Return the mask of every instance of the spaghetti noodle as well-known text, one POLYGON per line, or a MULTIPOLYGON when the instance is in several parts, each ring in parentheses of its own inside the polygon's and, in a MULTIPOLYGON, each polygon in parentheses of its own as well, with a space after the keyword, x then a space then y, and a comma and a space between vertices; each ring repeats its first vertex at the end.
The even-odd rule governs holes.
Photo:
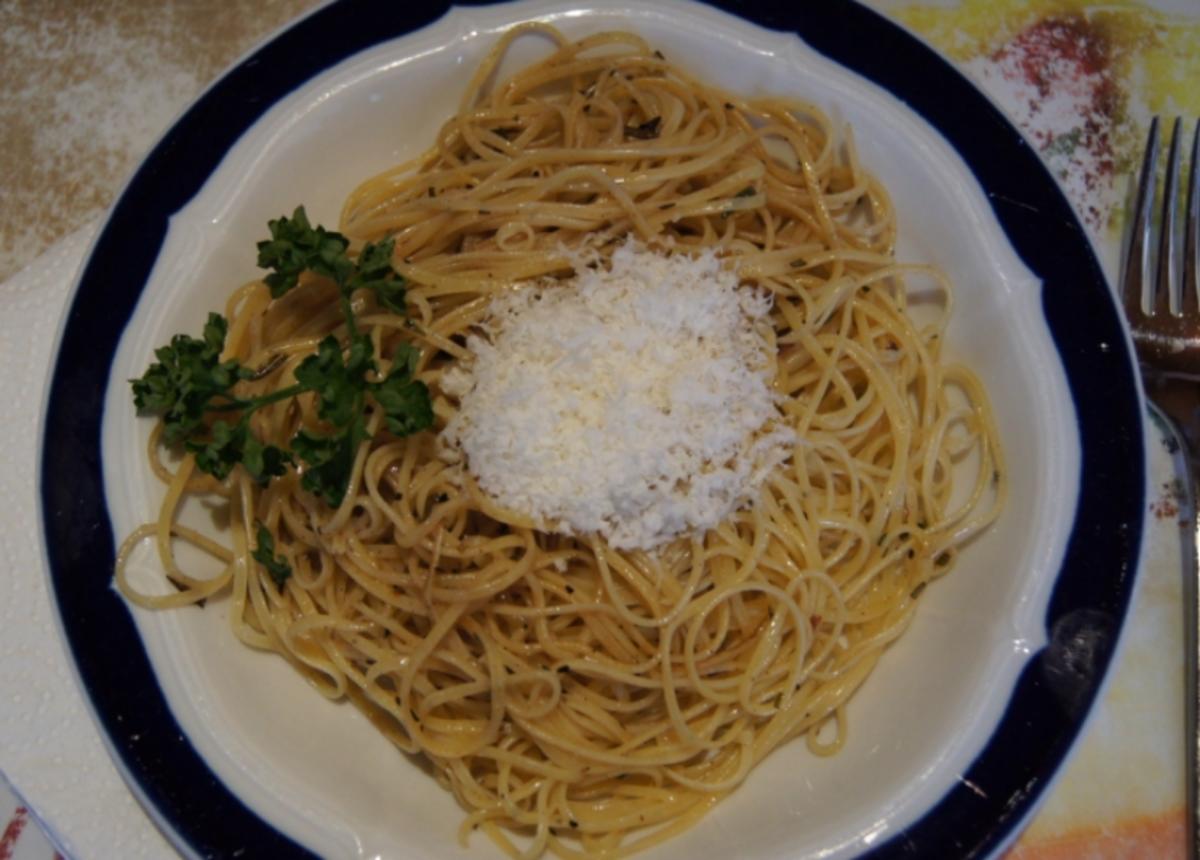
MULTIPOLYGON (((126 597, 144 607, 174 607, 226 594, 234 632, 246 645, 279 653, 328 697, 353 701, 402 750, 423 755, 467 812, 460 835, 482 828, 509 856, 625 856, 690 827, 780 744, 802 736, 815 754, 833 754, 846 742, 846 703, 912 619, 922 588, 952 567, 959 548, 995 518, 1005 495, 1005 476, 985 392, 973 373, 940 357, 952 290, 939 270, 895 261, 896 219, 888 195, 816 106, 793 100, 739 97, 693 79, 631 33, 604 33, 572 42, 547 25, 529 24, 509 31, 486 59, 430 150, 361 184, 345 202, 341 229, 355 244, 392 237, 394 267, 408 280, 408 318, 356 294, 357 321, 381 355, 403 342, 421 349, 414 373, 432 392, 436 430, 397 438, 371 413, 342 503, 333 508, 302 488, 297 468, 262 486, 237 469, 223 482, 196 472, 192 455, 167 464, 158 430, 150 438, 150 460, 168 487, 159 520, 132 533, 117 558, 116 579, 126 597), (743 283, 771 296, 772 387, 796 440, 789 457, 767 475, 756 498, 715 527, 647 550, 614 549, 594 534, 555 533, 488 496, 439 435, 459 406, 441 378, 474 360, 467 339, 485 323, 494 295, 569 277, 577 250, 605 256, 629 237, 666 255, 713 250, 743 283), (177 520, 181 501, 193 493, 225 497, 231 510, 230 547, 188 529, 177 520), (131 549, 152 536, 175 594, 141 594, 125 575, 131 549), (555 43, 550 56, 489 87, 511 41, 531 32, 555 43), (192 543, 221 562, 221 575, 203 580, 180 569, 174 542, 192 543), (281 586, 254 558, 258 521, 293 573, 281 586), (904 279, 934 283, 941 297, 934 319, 917 324, 904 279)), ((264 372, 239 384, 259 394, 290 385, 296 367, 328 334, 346 335, 329 279, 306 274, 296 289, 276 300, 259 280, 231 295, 225 355, 264 372)), ((278 441, 320 421, 305 397, 254 414, 256 433, 278 441)))

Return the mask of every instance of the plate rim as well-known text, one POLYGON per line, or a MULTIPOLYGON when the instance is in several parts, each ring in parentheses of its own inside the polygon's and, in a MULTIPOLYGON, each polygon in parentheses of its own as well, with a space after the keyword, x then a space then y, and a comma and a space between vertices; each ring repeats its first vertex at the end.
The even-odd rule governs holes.
MULTIPOLYGON (((1145 449, 1141 426, 1141 391, 1128 338, 1092 245, 1066 198, 1040 158, 991 100, 919 37, 855 0, 840 0, 786 13, 767 0, 717 0, 708 4, 763 27, 798 35, 808 46, 903 101, 955 149, 988 196, 995 217, 1020 260, 1042 281, 1042 311, 1074 402, 1081 457, 1077 511, 1046 611, 1047 646, 1028 658, 998 725, 960 781, 922 817, 863 855, 872 858, 924 857, 947 840, 946 821, 966 857, 986 856, 1011 839, 1057 774, 1081 732, 1107 672, 1132 595, 1144 529, 1145 449), (1089 290, 1090 334, 1072 330, 1079 306, 1068 298, 1089 290), (1041 736, 1037 764, 1015 760, 1007 750, 1041 736), (1090 559, 1108 559, 1115 569, 1098 589, 1090 559), (1069 254, 1047 240, 1075 235, 1069 254), (1007 177, 995 174, 997 163, 1020 168, 1007 177), (1095 421, 1116 410, 1122 422, 1095 421), (886 53, 864 49, 878 42, 889 45, 886 53), (1084 526, 1116 522, 1111 531, 1084 526)), ((222 855, 236 846, 264 856, 315 857, 253 812, 216 778, 179 730, 148 663, 127 607, 109 584, 111 566, 94 560, 114 556, 99 461, 101 403, 106 384, 87 389, 98 376, 106 382, 116 345, 166 237, 170 216, 188 203, 243 132, 293 90, 360 50, 427 26, 451 8, 444 0, 392 5, 386 25, 362 34, 352 24, 370 0, 334 0, 278 31, 219 78, 175 121, 137 170, 112 208, 83 265, 60 332, 43 412, 40 460, 41 535, 58 626, 89 708, 126 783, 180 851, 222 855), (114 668, 96 656, 94 645, 116 641, 138 666, 120 666, 125 696, 113 694, 114 668), (207 141, 181 181, 173 170, 174 194, 162 190, 163 169, 197 153, 197 132, 207 141), (133 235, 142 247, 132 275, 125 246, 133 235), (296 67, 271 61, 279 54, 312 58, 296 67), (103 328, 103 362, 95 361, 95 327, 103 328), (219 108, 225 134, 211 137, 213 112, 219 108), (80 595, 78 573, 90 573, 86 595, 80 595), (119 302, 109 299, 113 282, 125 288, 119 302), (195 802, 196 785, 204 786, 206 801, 195 802), (78 347, 83 334, 92 337, 89 350, 78 347)))

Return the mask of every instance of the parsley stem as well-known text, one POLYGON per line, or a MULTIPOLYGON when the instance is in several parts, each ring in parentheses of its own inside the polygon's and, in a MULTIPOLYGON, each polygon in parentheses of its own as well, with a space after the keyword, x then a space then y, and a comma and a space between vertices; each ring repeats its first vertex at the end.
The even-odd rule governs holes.
POLYGON ((340 303, 341 307, 348 331, 348 334, 352 341, 358 333, 355 315, 350 298, 349 292, 343 288, 340 292, 340 303))
POLYGON ((283 388, 262 396, 248 399, 242 399, 232 398, 229 402, 216 405, 210 405, 205 410, 211 412, 222 412, 242 409, 253 411, 275 402, 288 399, 311 389, 299 382, 290 386, 283 388))

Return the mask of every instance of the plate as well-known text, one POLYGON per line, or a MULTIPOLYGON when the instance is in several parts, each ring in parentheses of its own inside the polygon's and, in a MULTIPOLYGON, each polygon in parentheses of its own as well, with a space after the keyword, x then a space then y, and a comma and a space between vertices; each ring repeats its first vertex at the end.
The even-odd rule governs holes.
MULTIPOLYGON (((230 637, 219 600, 205 610, 133 612, 110 586, 114 542, 154 515, 161 489, 142 460, 150 422, 134 417, 126 380, 142 372, 155 346, 219 309, 232 286, 256 276, 253 245, 268 220, 304 202, 314 222, 335 223, 342 198, 360 179, 419 150, 450 113, 473 68, 502 29, 527 18, 549 19, 570 35, 617 27, 636 29, 685 69, 737 91, 792 94, 813 100, 853 128, 863 162, 886 184, 900 211, 900 257, 941 265, 958 287, 947 349, 981 374, 993 400, 1012 479, 1012 498, 999 522, 967 550, 954 574, 932 587, 914 624, 851 703, 849 747, 832 759, 814 759, 797 743, 779 750, 696 827, 644 856, 657 858, 989 856, 1013 838, 1069 752, 1104 679, 1128 605, 1141 543, 1145 472, 1139 388, 1126 334, 1086 235, 1038 157, 992 105, 932 51, 876 14, 846 1, 783 11, 766 2, 729 3, 729 11, 687 2, 526 2, 448 10, 436 3, 381 4, 342 0, 293 25, 226 74, 186 112, 145 161, 116 204, 84 268, 64 327, 47 407, 41 463, 44 542, 61 627, 91 705, 129 786, 180 850, 187 856, 463 857, 453 838, 461 814, 448 793, 377 734, 352 707, 324 701, 278 658, 248 651, 230 637)), ((508 65, 529 62, 540 47, 522 42, 508 65)), ((481 836, 469 856, 498 856, 481 836)))

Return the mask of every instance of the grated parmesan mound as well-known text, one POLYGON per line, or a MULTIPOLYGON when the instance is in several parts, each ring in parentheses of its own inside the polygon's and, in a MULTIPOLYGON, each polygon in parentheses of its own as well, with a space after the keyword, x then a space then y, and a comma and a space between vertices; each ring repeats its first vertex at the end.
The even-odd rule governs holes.
POLYGON ((739 286, 736 274, 724 270, 712 250, 696 258, 678 254, 667 256, 626 243, 612 255, 611 270, 576 265, 579 276, 565 284, 530 286, 493 299, 483 336, 472 335, 466 344, 475 357, 470 369, 452 369, 442 378, 443 391, 460 399, 460 410, 443 431, 443 441, 461 450, 480 487, 500 504, 534 518, 547 530, 600 535, 618 549, 651 549, 683 533, 710 529, 754 498, 767 472, 789 456, 795 433, 784 425, 769 383, 768 345, 763 335, 771 297, 739 286))

